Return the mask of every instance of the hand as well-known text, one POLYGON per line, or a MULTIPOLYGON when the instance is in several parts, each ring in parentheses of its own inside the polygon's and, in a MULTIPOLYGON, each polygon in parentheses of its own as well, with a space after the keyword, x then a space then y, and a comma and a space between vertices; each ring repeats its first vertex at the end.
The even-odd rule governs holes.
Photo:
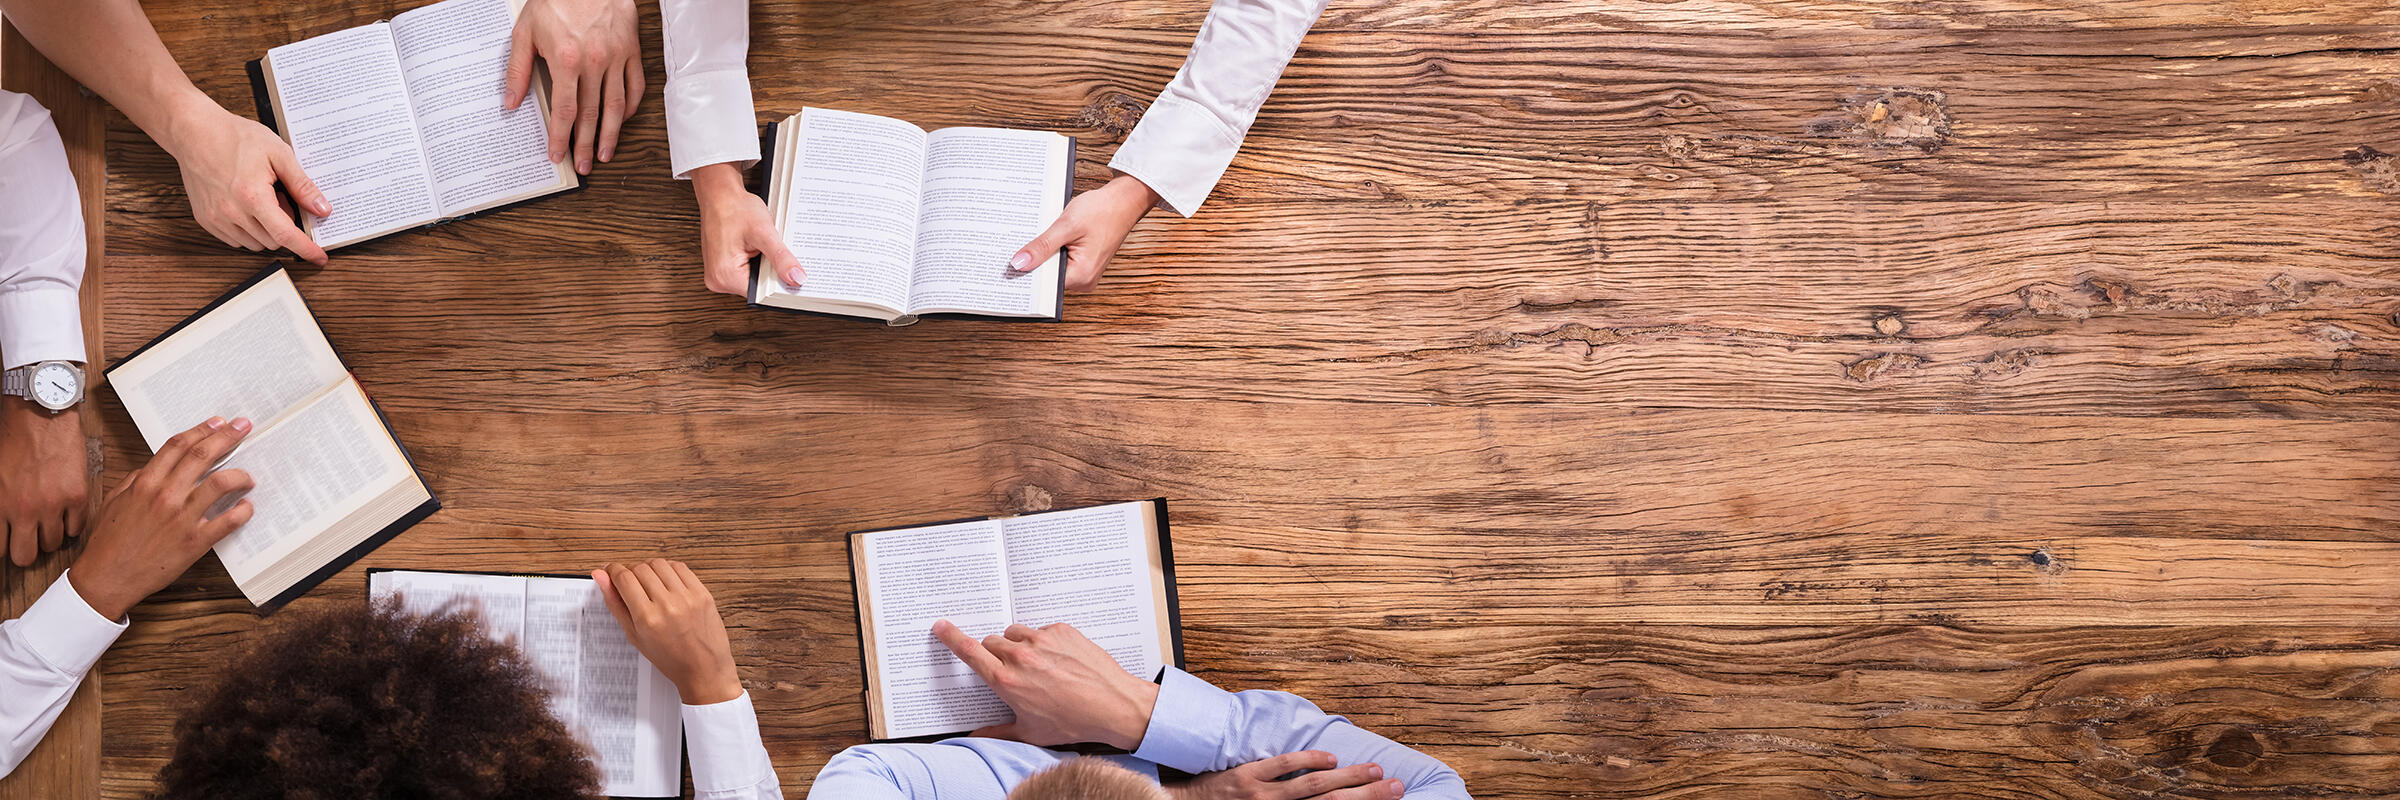
POLYGON ((737 699, 744 692, 731 654, 728 636, 712 596, 684 563, 654 559, 630 567, 614 563, 592 573, 607 606, 638 651, 677 687, 683 704, 706 705, 737 699))
POLYGON ((1067 250, 1065 288, 1079 292, 1092 290, 1130 230, 1159 200, 1159 196, 1137 178, 1121 174, 1100 188, 1077 196, 1070 201, 1054 223, 1012 257, 1008 266, 1011 272, 1022 274, 1044 263, 1063 247, 1067 250))
POLYGON ((1399 800, 1403 794, 1401 781, 1383 779, 1380 766, 1370 762, 1336 769, 1337 757, 1323 751, 1303 751, 1266 758, 1226 770, 1198 775, 1186 783, 1167 785, 1169 796, 1175 800, 1355 800, 1399 800), (1311 772, 1286 780, 1278 780, 1281 776, 1303 770, 1311 772))
POLYGON ((169 439, 151 460, 107 497, 83 553, 68 574, 71 585, 93 609, 110 619, 122 619, 138 602, 171 583, 216 543, 245 524, 254 512, 247 498, 211 519, 205 513, 225 498, 249 491, 254 483, 244 470, 210 470, 252 430, 250 421, 213 419, 169 439))
POLYGON ((327 253, 294 223, 286 206, 276 195, 275 186, 279 181, 292 199, 317 216, 331 215, 332 209, 322 193, 301 169, 290 146, 264 125, 235 115, 209 102, 175 118, 171 132, 159 142, 177 159, 195 217, 205 230, 225 243, 253 251, 282 249, 319 266, 327 263, 327 253))
POLYGON ((699 203, 702 223, 701 241, 705 284, 710 291, 747 296, 748 290, 750 259, 764 255, 766 268, 792 286, 801 285, 806 272, 782 241, 764 201, 743 187, 741 172, 733 163, 719 163, 692 170, 691 177, 699 203))
POLYGON ((77 407, 52 415, 21 397, 0 398, 0 544, 5 544, 9 559, 21 568, 32 565, 38 552, 57 551, 66 536, 81 534, 88 494, 86 441, 77 407))
POLYGON ((638 15, 632 0, 526 0, 513 29, 504 107, 516 109, 530 91, 534 57, 541 57, 551 79, 549 160, 556 163, 566 156, 571 132, 576 170, 580 174, 589 174, 597 138, 598 161, 607 162, 613 157, 622 121, 631 116, 646 89, 638 33, 638 15))
POLYGON ((933 633, 973 670, 1015 712, 1015 722, 976 730, 974 736, 1013 739, 1043 747, 1097 741, 1129 752, 1139 749, 1157 701, 1158 685, 1127 673, 1110 655, 1070 625, 1058 622, 1037 630, 1021 624, 1012 624, 1002 633, 977 642, 945 619, 934 624, 933 633))

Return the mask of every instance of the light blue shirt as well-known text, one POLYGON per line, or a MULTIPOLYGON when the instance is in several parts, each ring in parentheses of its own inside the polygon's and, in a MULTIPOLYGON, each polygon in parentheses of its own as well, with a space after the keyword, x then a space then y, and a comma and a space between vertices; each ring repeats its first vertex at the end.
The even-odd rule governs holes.
MULTIPOLYGON (((1296 695, 1273 691, 1228 692, 1177 669, 1166 669, 1155 708, 1140 748, 1132 755, 1102 756, 1155 780, 1160 766, 1191 773, 1212 772, 1295 751, 1318 750, 1333 753, 1341 766, 1371 762, 1380 765, 1386 778, 1401 780, 1409 800, 1465 800, 1470 797, 1457 773, 1436 759, 1358 727, 1296 695)), ((1074 755, 1014 741, 968 737, 927 744, 873 744, 850 747, 834 757, 817 776, 809 796, 814 800, 877 798, 1000 800, 1021 781, 1074 755)))

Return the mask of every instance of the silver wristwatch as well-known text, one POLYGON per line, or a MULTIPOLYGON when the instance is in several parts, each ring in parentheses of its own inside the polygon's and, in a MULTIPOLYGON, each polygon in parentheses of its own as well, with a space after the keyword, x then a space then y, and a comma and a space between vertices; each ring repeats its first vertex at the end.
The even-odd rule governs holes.
POLYGON ((0 372, 0 395, 23 397, 40 407, 54 413, 63 411, 81 402, 85 396, 83 371, 76 363, 65 361, 43 361, 0 372))

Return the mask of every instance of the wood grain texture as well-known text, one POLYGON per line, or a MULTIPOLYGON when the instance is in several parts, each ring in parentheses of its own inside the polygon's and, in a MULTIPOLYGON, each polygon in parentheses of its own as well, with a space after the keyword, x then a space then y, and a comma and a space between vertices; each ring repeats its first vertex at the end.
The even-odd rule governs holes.
MULTIPOLYGON (((1097 294, 1071 297, 1063 325, 933 322, 902 330, 756 312, 699 290, 689 189, 671 180, 656 90, 585 192, 344 250, 299 285, 445 501, 445 511, 376 552, 367 566, 566 571, 654 553, 687 560, 716 588, 785 789, 800 797, 825 759, 863 737, 855 626, 839 541, 851 529, 1159 495, 1170 497, 1192 669, 1231 688, 1285 688, 1454 764, 1481 797, 2279 798, 2400 794, 2396 531, 2400 250, 2394 245, 2400 79, 2387 54, 2400 23, 2389 3, 1727 0, 1618 4, 1335 0, 1200 215, 1142 222, 1097 294)), ((814 103, 924 122, 1045 127, 1083 137, 1085 189, 1180 60, 1207 3, 789 2, 755 2, 751 67, 762 120, 814 103)), ((175 711, 262 627, 212 560, 136 611, 135 629, 109 658, 102 794, 137 797, 166 754, 175 711)), ((124 353, 265 263, 214 244, 190 221, 171 159, 118 116, 109 132, 110 302, 109 349, 124 353)), ((198 85, 236 110, 251 108, 239 64, 274 45, 394 14, 410 2, 243 4, 201 0, 147 8, 198 85)), ((108 461, 119 473, 143 454, 112 397, 108 461)), ((300 603, 360 602, 355 568, 300 603)))
MULTIPOLYGON (((25 42, 12 25, 0 20, 0 89, 28 94, 48 110, 65 152, 86 224, 87 259, 82 285, 81 310, 88 364, 101 363, 104 324, 101 314, 105 178, 105 107, 25 42)), ((14 771, 0 779, 0 800, 59 800, 97 797, 99 792, 99 747, 101 740, 100 677, 94 673, 76 691, 43 740, 14 771)), ((81 544, 71 540, 63 551, 43 555, 30 570, 0 564, 0 618, 14 618, 32 605, 65 571, 81 544)), ((86 433, 98 437, 103 424, 94 389, 80 411, 86 433)), ((95 462, 87 516, 98 509, 100 472, 95 462)))

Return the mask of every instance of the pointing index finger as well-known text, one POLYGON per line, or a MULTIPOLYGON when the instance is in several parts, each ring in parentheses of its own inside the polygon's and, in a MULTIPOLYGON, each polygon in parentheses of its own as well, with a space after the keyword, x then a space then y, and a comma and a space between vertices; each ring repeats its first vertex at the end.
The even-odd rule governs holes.
POLYGON ((982 644, 945 619, 937 621, 933 627, 933 634, 962 661, 988 682, 1000 665, 998 658, 984 648, 982 644))

